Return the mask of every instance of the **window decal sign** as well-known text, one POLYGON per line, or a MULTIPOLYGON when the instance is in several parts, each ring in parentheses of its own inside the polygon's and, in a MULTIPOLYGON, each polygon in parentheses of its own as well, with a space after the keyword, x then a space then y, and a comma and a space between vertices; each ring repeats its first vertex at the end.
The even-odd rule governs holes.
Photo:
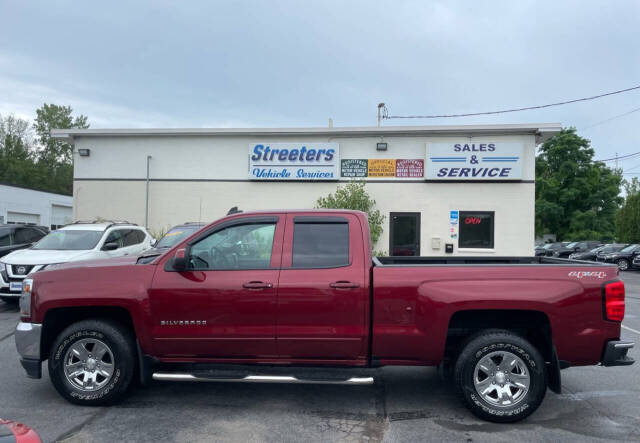
POLYGON ((479 180, 491 181, 510 180, 522 180, 522 170, 523 144, 508 142, 476 142, 466 141, 462 142, 440 143, 426 143, 426 158, 427 164, 425 174, 425 180, 462 180, 466 181, 479 180))
POLYGON ((341 177, 367 177, 368 169, 368 159, 342 159, 341 162, 341 177))
POLYGON ((407 178, 424 178, 424 160, 420 159, 396 159, 396 177, 407 178))
POLYGON ((395 177, 396 167, 396 159, 368 159, 368 177, 395 177))
POLYGON ((249 145, 249 178, 253 180, 290 180, 294 181, 307 180, 338 180, 339 150, 339 143, 319 143, 313 142, 307 143, 303 142, 297 143, 276 143, 263 142, 249 145))
POLYGON ((451 210, 450 213, 450 224, 449 235, 452 240, 458 239, 457 238, 458 231, 459 217, 459 211, 455 210, 451 210))

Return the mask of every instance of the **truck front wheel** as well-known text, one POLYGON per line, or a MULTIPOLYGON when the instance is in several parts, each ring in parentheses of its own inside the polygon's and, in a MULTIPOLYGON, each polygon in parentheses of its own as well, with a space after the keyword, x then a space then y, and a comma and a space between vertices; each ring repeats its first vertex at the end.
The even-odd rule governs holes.
POLYGON ((494 330, 482 333, 474 338, 464 347, 457 360, 454 373, 456 385, 467 407, 477 416, 483 419, 495 422, 515 422, 523 419, 535 411, 543 400, 547 387, 547 377, 544 360, 536 348, 523 338, 508 331, 494 330))
POLYGON ((70 402, 88 406, 95 406, 113 403, 124 395, 132 381, 136 362, 135 356, 136 349, 132 338, 124 328, 115 323, 104 320, 85 320, 71 325, 61 332, 51 349, 48 361, 49 375, 57 391, 70 402))

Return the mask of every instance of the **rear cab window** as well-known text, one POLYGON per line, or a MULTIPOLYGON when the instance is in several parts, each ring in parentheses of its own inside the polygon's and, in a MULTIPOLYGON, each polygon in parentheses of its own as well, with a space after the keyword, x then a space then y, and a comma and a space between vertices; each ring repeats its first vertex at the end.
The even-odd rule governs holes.
POLYGON ((282 261, 282 268, 291 270, 314 269, 327 269, 353 267, 359 267, 364 264, 363 242, 361 236, 362 228, 357 217, 353 214, 330 213, 317 215, 287 214, 287 226, 284 238, 282 261))

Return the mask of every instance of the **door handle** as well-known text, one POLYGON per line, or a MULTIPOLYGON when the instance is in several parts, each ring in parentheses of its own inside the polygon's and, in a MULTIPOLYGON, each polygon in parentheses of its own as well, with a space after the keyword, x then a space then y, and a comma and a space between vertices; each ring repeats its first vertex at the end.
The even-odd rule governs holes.
POLYGON ((330 288, 341 289, 346 289, 359 288, 361 284, 347 281, 337 281, 329 284, 330 288))
POLYGON ((246 289, 268 289, 273 287, 273 283, 267 283, 260 281, 249 281, 251 282, 246 282, 241 286, 246 289))

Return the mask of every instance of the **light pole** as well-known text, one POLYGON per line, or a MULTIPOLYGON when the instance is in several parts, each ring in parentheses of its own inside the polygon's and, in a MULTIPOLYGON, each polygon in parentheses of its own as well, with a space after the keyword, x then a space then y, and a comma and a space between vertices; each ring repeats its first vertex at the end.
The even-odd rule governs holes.
POLYGON ((150 161, 152 157, 151 155, 147 155, 146 160, 146 194, 145 217, 145 228, 148 228, 149 202, 149 194, 150 172, 150 161))

